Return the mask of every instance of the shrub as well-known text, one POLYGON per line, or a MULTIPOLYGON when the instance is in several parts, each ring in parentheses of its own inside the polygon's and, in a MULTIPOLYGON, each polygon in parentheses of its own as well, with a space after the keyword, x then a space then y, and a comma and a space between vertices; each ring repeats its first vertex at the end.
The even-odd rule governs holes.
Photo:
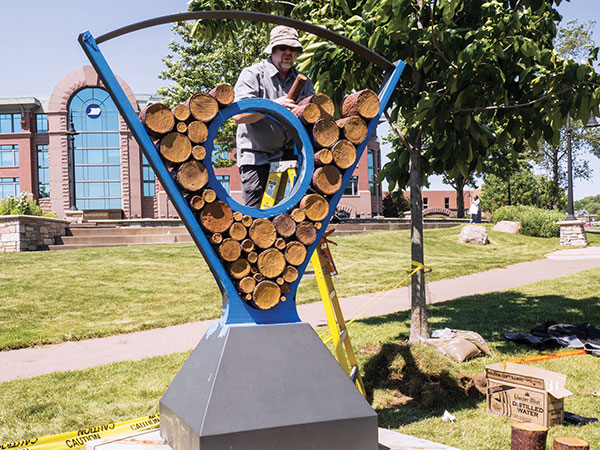
POLYGON ((395 192, 387 192, 384 196, 382 200, 383 208, 382 212, 384 217, 403 217, 403 212, 409 210, 410 206, 408 202, 401 191, 397 191, 395 192))
POLYGON ((0 215, 28 215, 39 216, 56 217, 55 214, 43 212, 34 200, 27 199, 27 192, 22 192, 18 198, 10 195, 6 198, 0 200, 0 215))
POLYGON ((560 236, 560 227, 557 222, 565 220, 566 216, 563 212, 552 210, 541 209, 531 206, 519 206, 503 206, 494 212, 491 219, 494 224, 503 220, 521 222, 521 233, 530 236, 547 238, 560 236))

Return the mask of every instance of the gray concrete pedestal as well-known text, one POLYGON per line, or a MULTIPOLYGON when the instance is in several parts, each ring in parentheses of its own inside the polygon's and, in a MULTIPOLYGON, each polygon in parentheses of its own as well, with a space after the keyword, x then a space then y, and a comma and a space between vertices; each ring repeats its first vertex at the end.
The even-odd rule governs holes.
POLYGON ((290 324, 246 326, 219 326, 209 331, 190 356, 160 401, 161 435, 174 450, 378 450, 377 416, 311 327, 305 323, 290 324))

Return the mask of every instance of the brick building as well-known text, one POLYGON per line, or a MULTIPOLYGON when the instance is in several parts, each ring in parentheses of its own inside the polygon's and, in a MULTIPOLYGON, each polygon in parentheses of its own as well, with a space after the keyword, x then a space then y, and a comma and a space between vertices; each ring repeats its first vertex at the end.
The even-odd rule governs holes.
MULTIPOLYGON (((43 209, 57 213, 59 217, 65 217, 71 207, 70 200, 74 193, 75 208, 88 213, 128 219, 176 217, 176 213, 133 137, 92 67, 86 66, 65 76, 47 97, 0 98, 0 197, 15 196, 24 191, 39 202, 43 209), (69 176, 69 153, 73 153, 74 177, 69 176)), ((360 161, 339 205, 353 215, 366 218, 381 212, 381 187, 373 182, 381 164, 380 148, 377 140, 373 139, 360 161)), ((237 166, 214 170, 233 199, 241 201, 241 184, 237 166)), ((123 79, 118 80, 137 113, 149 102, 159 100, 148 95, 135 95, 123 79)))
MULTIPOLYGON (((421 193, 423 204, 423 210, 425 215, 430 214, 457 215, 457 194, 455 190, 429 190, 423 189, 421 193)), ((468 190, 466 188, 463 192, 464 200, 464 213, 465 217, 468 217, 468 212, 472 199, 474 199, 475 195, 481 195, 481 189, 468 190)), ((403 191, 404 196, 410 203, 410 191, 403 191)))

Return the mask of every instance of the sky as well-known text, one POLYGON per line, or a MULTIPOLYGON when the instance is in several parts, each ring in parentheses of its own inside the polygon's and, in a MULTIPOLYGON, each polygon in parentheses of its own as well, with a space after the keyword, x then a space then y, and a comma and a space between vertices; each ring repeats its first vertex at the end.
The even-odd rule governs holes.
MULTIPOLYGON (((2 66, 0 73, 0 97, 46 97, 63 77, 89 63, 77 40, 79 33, 89 31, 95 37, 133 23, 152 18, 187 11, 187 0, 103 0, 92 2, 88 0, 38 0, 18 1, 0 0, 3 38, 0 47, 2 66)), ((164 68, 163 57, 168 51, 168 44, 173 37, 170 26, 166 24, 135 32, 101 44, 100 48, 114 73, 124 79, 136 94, 151 94, 167 82, 157 77, 164 68)), ((563 22, 576 18, 581 22, 595 19, 594 39, 600 45, 600 10, 597 6, 598 0, 564 0, 558 9, 563 16, 563 22)), ((594 171, 591 181, 574 180, 574 199, 600 194, 600 159, 589 157, 590 165, 594 171)), ((431 189, 448 189, 442 182, 440 177, 431 177, 431 189)), ((380 137, 388 133, 385 129, 379 129, 380 137)), ((384 154, 390 149, 384 145, 383 150, 384 154)))

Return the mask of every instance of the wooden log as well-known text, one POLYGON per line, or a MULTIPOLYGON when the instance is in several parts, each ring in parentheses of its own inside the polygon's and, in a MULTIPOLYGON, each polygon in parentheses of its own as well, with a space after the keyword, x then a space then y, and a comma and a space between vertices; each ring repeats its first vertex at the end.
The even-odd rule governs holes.
POLYGON ((307 219, 313 221, 320 221, 324 219, 327 215, 329 211, 329 205, 326 199, 318 194, 308 194, 303 197, 298 205, 305 214, 307 219))
MULTIPOLYGON (((282 294, 285 294, 289 293, 290 289, 289 284, 285 283, 281 286, 281 290, 282 294)), ((283 298, 285 298, 284 296, 282 299, 282 301, 286 301, 283 298)))
POLYGON ((184 104, 180 104, 176 106, 175 106, 172 110, 174 116, 177 121, 185 122, 189 119, 191 114, 188 106, 184 104))
MULTIPOLYGON (((242 279, 246 277, 250 274, 250 265, 247 260, 243 258, 239 258, 231 264, 230 269, 231 276, 235 279, 242 279)), ((247 293, 252 291, 244 291, 247 293)))
POLYGON ((191 197, 190 201, 190 205, 194 210, 198 211, 202 209, 205 204, 205 203, 204 199, 200 196, 199 195, 195 195, 191 197))
MULTIPOLYGON (((216 199, 216 195, 215 191, 209 188, 207 188, 202 192, 202 196, 206 203, 211 203, 215 201, 216 199)), ((232 216, 233 218, 233 213, 232 216)))
POLYGON ((200 223, 205 229, 214 233, 223 233, 229 229, 233 222, 232 209, 225 203, 219 200, 206 204, 200 213, 200 223))
POLYGON ((261 218, 254 220, 249 229, 249 236, 253 241, 258 248, 265 249, 271 247, 274 243, 277 236, 276 230, 273 224, 267 219, 261 218))
POLYGON ((259 270, 255 268, 256 272, 256 273, 253 274, 253 279, 257 282, 259 282, 263 280, 264 279, 263 275, 259 272, 256 270, 259 270))
POLYGON ((366 137, 368 132, 367 125, 364 120, 359 116, 352 116, 340 119, 336 123, 340 129, 343 135, 347 140, 356 145, 360 144, 364 141, 366 137))
POLYGON ((222 107, 230 105, 233 101, 235 96, 234 90, 232 86, 226 83, 222 83, 214 87, 209 93, 218 103, 222 107))
POLYGON ((316 104, 322 111, 325 115, 322 117, 326 117, 330 118, 334 116, 335 110, 335 106, 333 102, 330 97, 325 94, 321 93, 317 93, 313 95, 305 98, 298 102, 298 105, 301 105, 311 103, 316 104))
POLYGON ((541 425, 526 422, 521 423, 512 424, 511 435, 511 450, 545 450, 548 428, 541 425))
POLYGON ((588 442, 578 438, 574 437, 555 437, 553 443, 553 450, 589 450, 590 446, 588 442))
POLYGON ((187 100, 186 105, 189 107, 192 117, 196 120, 204 122, 210 122, 216 115, 219 109, 217 101, 211 96, 205 93, 195 93, 187 100))
POLYGON ((298 117, 304 125, 311 125, 317 122, 322 117, 322 113, 320 108, 317 105, 310 103, 304 105, 296 107, 292 109, 292 113, 298 117))
POLYGON ((249 253, 253 251, 254 249, 254 242, 250 239, 244 239, 241 243, 242 250, 247 253, 249 253))
POLYGON ((206 152, 205 148, 201 145, 196 145, 192 147, 192 157, 197 160, 201 161, 202 160, 206 157, 206 152))
POLYGON ((279 286, 275 283, 269 280, 264 280, 257 284, 253 294, 253 302, 259 309, 266 310, 270 309, 277 305, 280 301, 281 294, 281 290, 279 286))
POLYGON ((284 250, 287 244, 285 240, 282 238, 280 237, 275 240, 274 247, 279 250, 284 250))
POLYGON ((355 145, 351 142, 345 139, 341 139, 334 144, 331 150, 332 154, 332 158, 335 165, 341 169, 347 169, 355 162, 356 158, 356 149, 355 145))
POLYGON ((231 238, 225 238, 219 246, 219 255, 224 261, 231 262, 235 261, 239 259, 241 255, 241 248, 239 242, 231 238))
POLYGON ((290 265, 286 266, 283 272, 282 277, 285 282, 290 283, 294 282, 298 277, 299 275, 298 270, 294 267, 290 265))
POLYGON ((208 172, 205 166, 200 161, 192 160, 182 164, 177 171, 177 180, 181 187, 190 192, 196 192, 206 185, 208 181, 208 172))
POLYGON ((188 128, 187 124, 184 122, 177 122, 176 126, 175 128, 177 132, 182 133, 186 133, 188 128))
POLYGON ((306 216, 304 211, 300 208, 294 208, 290 213, 290 215, 295 222, 299 223, 305 220, 306 216))
POLYGON ((319 151, 314 155, 315 166, 318 167, 325 165, 330 164, 333 162, 333 155, 332 150, 331 150, 327 148, 319 151))
POLYGON ((252 225, 253 221, 252 217, 247 215, 244 215, 242 218, 242 224, 244 224, 244 226, 249 227, 252 225))
POLYGON ((258 258, 258 253, 254 251, 251 251, 248 255, 247 257, 248 261, 252 264, 254 264, 257 262, 258 258))
POLYGON ((240 222, 234 222, 231 226, 229 230, 229 233, 230 237, 238 241, 241 241, 245 239, 247 235, 247 228, 240 222))
POLYGON ((255 281, 253 277, 249 277, 242 278, 239 283, 238 285, 241 291, 246 294, 251 293, 253 292, 256 285, 256 279, 255 281))
POLYGON ((287 98, 291 99, 295 101, 298 97, 303 88, 307 81, 307 77, 303 74, 299 73, 294 81, 294 82, 287 95, 287 98))
POLYGON ((314 223, 315 228, 318 230, 320 230, 322 228, 322 224, 321 222, 318 222, 314 223))
POLYGON ((200 121, 196 120, 191 122, 188 126, 187 135, 191 142, 195 144, 201 144, 205 142, 208 136, 208 130, 206 124, 200 121))
POLYGON ((161 138, 159 146, 159 150, 163 158, 169 162, 174 163, 181 163, 185 161, 190 157, 192 149, 192 144, 188 137, 180 133, 172 132, 161 138))
POLYGON ((260 253, 258 258, 257 265, 259 272, 263 274, 264 277, 269 278, 275 278, 282 274, 286 266, 286 261, 282 252, 274 248, 269 248, 260 253))
POLYGON ((286 238, 293 236, 295 232, 296 227, 296 223, 293 218, 289 215, 285 213, 275 217, 272 222, 278 234, 283 237, 286 238))
POLYGON ((244 298, 246 302, 251 302, 252 298, 252 294, 247 294, 244 298))
POLYGON ((317 121, 314 125, 312 131, 313 140, 318 146, 323 147, 329 147, 335 143, 339 139, 340 129, 332 119, 322 118, 317 121))
POLYGON ((211 242, 212 243, 216 245, 220 244, 223 240, 222 234, 220 233, 213 233, 210 238, 211 242))
POLYGON ((234 211, 233 214, 234 221, 239 222, 242 220, 243 216, 243 214, 242 213, 238 211, 234 211))
POLYGON ((277 277, 275 281, 276 281, 276 283, 280 286, 284 284, 284 279, 281 277, 277 277))
POLYGON ((340 110, 341 117, 347 117, 355 115, 359 115, 365 119, 369 120, 376 116, 380 109, 379 99, 376 93, 369 89, 365 89, 349 95, 343 100, 340 110))
POLYGON ((317 232, 316 229, 312 223, 307 221, 299 223, 296 230, 296 238, 303 244, 307 246, 311 244, 315 241, 317 232))
POLYGON ((175 118, 171 110, 165 105, 161 103, 154 103, 147 106, 140 112, 139 116, 142 123, 151 136, 151 137, 158 138, 170 132, 173 128, 175 124, 175 118))
POLYGON ((312 179, 312 185, 316 190, 322 194, 329 195, 336 193, 340 189, 342 181, 342 176, 340 170, 333 165, 327 165, 315 169, 312 179))
POLYGON ((307 254, 306 247, 301 243, 297 241, 292 241, 287 244, 284 254, 284 256, 287 262, 292 265, 297 266, 303 263, 306 258, 307 254))

